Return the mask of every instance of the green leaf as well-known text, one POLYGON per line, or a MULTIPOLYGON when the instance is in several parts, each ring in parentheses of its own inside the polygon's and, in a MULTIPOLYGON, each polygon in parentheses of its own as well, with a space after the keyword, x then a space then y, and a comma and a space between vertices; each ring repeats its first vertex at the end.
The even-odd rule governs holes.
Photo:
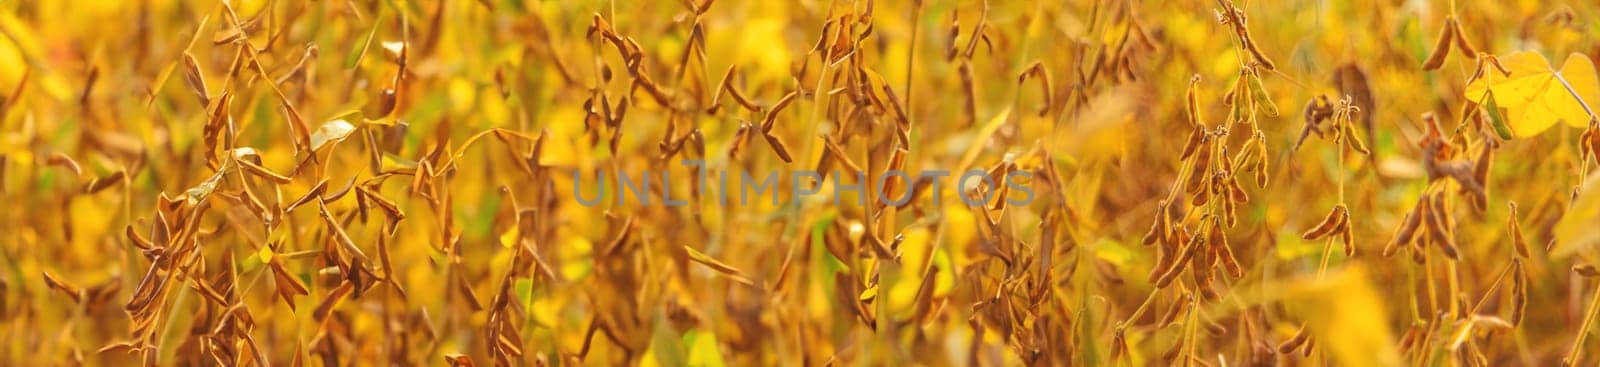
POLYGON ((688 349, 687 366, 721 367, 726 365, 719 349, 720 345, 714 333, 698 330, 688 330, 683 337, 683 343, 688 349))
MULTIPOLYGON (((533 283, 532 279, 526 278, 518 278, 513 283, 513 287, 515 294, 520 295, 524 305, 525 312, 533 313, 533 283)), ((530 322, 534 321, 532 317, 528 317, 528 321, 530 322)))
POLYGON ((687 366, 687 358, 683 339, 675 332, 662 314, 658 310, 652 330, 650 352, 660 366, 687 366))
POLYGON ((345 69, 353 69, 364 55, 370 46, 381 23, 381 18, 375 20, 372 29, 361 43, 356 47, 350 50, 345 60, 345 69))

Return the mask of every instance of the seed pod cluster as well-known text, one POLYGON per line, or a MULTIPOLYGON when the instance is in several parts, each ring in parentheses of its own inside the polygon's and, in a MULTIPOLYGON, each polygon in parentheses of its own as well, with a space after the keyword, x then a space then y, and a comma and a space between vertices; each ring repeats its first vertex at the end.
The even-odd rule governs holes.
MULTIPOLYGON (((1170 290, 1179 299, 1157 316, 1156 325, 1160 327, 1175 324, 1186 325, 1185 332, 1222 336, 1230 331, 1216 320, 1202 316, 1196 303, 1202 300, 1218 300, 1222 293, 1218 285, 1230 283, 1216 277, 1242 278, 1249 270, 1240 260, 1241 248, 1229 239, 1228 230, 1239 223, 1241 207, 1250 202, 1250 194, 1240 182, 1240 175, 1249 174, 1258 187, 1266 187, 1269 176, 1267 161, 1272 155, 1266 148, 1266 135, 1258 125, 1257 114, 1277 116, 1278 111, 1268 92, 1265 75, 1275 67, 1252 41, 1244 22, 1244 14, 1228 0, 1220 0, 1219 20, 1235 28, 1235 42, 1252 53, 1220 101, 1229 111, 1222 121, 1208 121, 1204 115, 1203 84, 1199 75, 1191 76, 1184 101, 1187 137, 1176 154, 1180 169, 1166 198, 1158 203, 1152 223, 1139 242, 1154 249, 1155 261, 1146 279, 1160 291, 1151 295, 1152 299, 1170 290), (1231 139, 1233 132, 1249 132, 1243 138, 1231 139)), ((1194 343, 1178 343, 1160 356, 1167 363, 1190 362, 1205 363, 1191 348, 1194 343)), ((1259 344, 1260 360, 1268 360, 1272 348, 1259 344)), ((1137 313, 1128 320, 1138 319, 1137 313)))
POLYGON ((1334 207, 1319 223, 1302 233, 1302 238, 1308 240, 1317 240, 1325 238, 1331 241, 1336 237, 1340 238, 1346 256, 1353 256, 1355 252, 1352 230, 1351 230, 1349 209, 1343 204, 1339 204, 1334 207))
POLYGON ((1451 217, 1443 193, 1425 192, 1415 205, 1407 214, 1384 250, 1384 256, 1393 255, 1401 246, 1412 245, 1414 259, 1421 263, 1421 253, 1429 244, 1436 245, 1448 257, 1453 260, 1459 260, 1460 255, 1454 239, 1454 221, 1451 217))
POLYGON ((1247 26, 1247 16, 1231 1, 1223 1, 1219 0, 1218 4, 1222 7, 1219 11, 1222 22, 1226 25, 1231 25, 1239 44, 1247 50, 1254 61, 1267 70, 1275 70, 1276 66, 1266 55, 1254 40, 1247 26))
POLYGON ((1452 44, 1459 49, 1463 57, 1477 58, 1477 49, 1466 36, 1458 21, 1453 17, 1446 17, 1433 46, 1432 50, 1422 64, 1424 70, 1432 71, 1441 67, 1445 59, 1451 51, 1452 44))
POLYGON ((1439 120, 1431 113, 1424 113, 1422 117, 1428 130, 1427 135, 1418 143, 1422 151, 1422 162, 1429 181, 1434 181, 1447 177, 1455 181, 1460 187, 1460 191, 1469 197, 1469 202, 1475 210, 1482 212, 1487 207, 1488 195, 1486 187, 1489 172, 1494 155, 1492 150, 1496 148, 1496 143, 1484 141, 1475 162, 1467 159, 1456 159, 1458 155, 1464 154, 1466 150, 1446 136, 1439 124, 1439 120))
POLYGON ((1305 122, 1293 149, 1297 151, 1299 147, 1310 136, 1314 134, 1321 138, 1329 138, 1347 149, 1352 150, 1364 155, 1370 155, 1371 151, 1366 145, 1364 136, 1359 133, 1357 125, 1361 121, 1360 114, 1370 112, 1361 110, 1351 96, 1345 96, 1335 103, 1329 103, 1325 96, 1319 96, 1309 101, 1302 114, 1305 122), (1329 126, 1323 126, 1324 121, 1332 124, 1329 126))

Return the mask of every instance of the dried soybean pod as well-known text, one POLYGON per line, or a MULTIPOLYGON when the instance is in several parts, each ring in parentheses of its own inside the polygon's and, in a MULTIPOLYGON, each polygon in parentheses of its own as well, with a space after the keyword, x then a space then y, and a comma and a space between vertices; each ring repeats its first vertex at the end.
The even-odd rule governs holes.
POLYGON ((741 121, 733 136, 728 144, 728 156, 730 159, 737 157, 756 127, 748 122, 741 121))
POLYGON ((1513 278, 1511 306, 1512 312, 1510 317, 1512 325, 1520 325, 1525 317, 1525 312, 1527 301, 1527 275, 1520 259, 1513 262, 1513 278))
POLYGON ((1496 71, 1500 72, 1502 76, 1508 76, 1511 74, 1508 68, 1507 68, 1493 55, 1485 55, 1487 60, 1488 64, 1494 67, 1496 71))
POLYGON ((1243 37, 1245 46, 1255 59, 1259 62, 1260 66, 1268 70, 1276 70, 1276 65, 1265 54, 1254 41, 1253 38, 1248 36, 1248 31, 1243 28, 1244 24, 1238 24, 1240 31, 1246 37, 1243 37))
POLYGON ((1208 318, 1203 326, 1206 328, 1207 333, 1213 336, 1222 336, 1226 335, 1227 329, 1216 321, 1208 318))
POLYGON ((1421 252, 1426 248, 1426 242, 1430 241, 1430 237, 1432 233, 1427 227, 1431 225, 1430 219, 1431 211, 1430 205, 1428 205, 1430 194, 1424 193, 1418 200, 1417 204, 1414 207, 1418 216, 1419 228, 1425 231, 1418 235, 1414 235, 1412 243, 1414 251, 1421 252))
MULTIPOLYGON (((1125 354, 1128 348, 1124 329, 1119 328, 1115 330, 1111 344, 1110 357, 1112 361, 1118 360, 1125 354)), ((974 329, 979 330, 983 330, 976 318, 968 322, 974 326, 974 329)), ((979 344, 974 343, 972 348, 976 350, 979 344)))
POLYGON ((1423 238, 1416 241, 1413 244, 1411 252, 1411 258, 1416 265, 1423 265, 1426 261, 1425 245, 1426 239, 1425 241, 1426 235, 1423 238))
POLYGON ((1158 279, 1155 283, 1158 288, 1164 288, 1171 284, 1171 281, 1184 270, 1186 265, 1196 252, 1196 248, 1203 245, 1199 239, 1189 238, 1186 234, 1181 238, 1184 238, 1184 245, 1182 251, 1174 261, 1158 279))
POLYGON ((1254 170, 1253 174, 1256 182, 1259 188, 1265 188, 1268 182, 1268 176, 1265 157, 1259 158, 1260 162, 1254 170))
POLYGON ((1442 193, 1436 193, 1433 198, 1434 210, 1435 213, 1439 213, 1440 217, 1443 222, 1445 230, 1453 233, 1454 229, 1457 228, 1455 218, 1449 215, 1450 211, 1445 200, 1447 196, 1442 193))
POLYGON ((1596 129, 1590 128, 1581 133, 1579 139, 1578 138, 1580 149, 1580 157, 1589 157, 1594 151, 1595 146, 1593 143, 1593 139, 1596 135, 1596 129))
MULTIPOLYGON (((1212 195, 1212 190, 1209 189, 1210 185, 1208 184, 1202 183, 1199 189, 1192 193, 1194 197, 1190 204, 1195 207, 1200 207, 1209 203, 1212 195)), ((1211 180, 1208 179, 1201 182, 1208 182, 1211 180)))
POLYGON ((84 184, 81 191, 86 194, 93 194, 103 190, 123 181, 126 175, 126 171, 117 171, 107 176, 96 178, 87 183, 84 184))
POLYGON ((734 84, 733 78, 736 73, 737 65, 730 65, 723 78, 718 89, 713 95, 712 108, 717 108, 719 97, 725 92, 734 99, 737 104, 749 111, 758 111, 761 109, 757 105, 742 93, 734 84))
POLYGON ((1195 153, 1202 144, 1207 140, 1205 130, 1203 126, 1195 126, 1185 144, 1180 155, 1179 160, 1186 160, 1195 153))
POLYGON ((64 167, 66 169, 72 171, 74 176, 83 176, 83 169, 81 165, 66 154, 61 152, 54 152, 46 160, 46 164, 50 166, 64 167))
POLYGON ((966 97, 964 100, 964 112, 963 121, 961 126, 970 127, 974 126, 978 124, 978 96, 976 79, 970 59, 964 59, 958 65, 957 70, 962 82, 962 89, 966 97))
POLYGON ((1212 284, 1212 265, 1215 260, 1210 254, 1210 251, 1203 249, 1201 251, 1197 251, 1192 259, 1193 265, 1190 272, 1196 288, 1204 299, 1211 300, 1217 299, 1218 294, 1212 284))
POLYGON ((1227 240, 1227 238, 1219 219, 1213 228, 1213 238, 1211 245, 1214 251, 1214 257, 1216 257, 1230 276, 1235 279, 1240 278, 1244 275, 1242 268, 1238 263, 1227 240))
POLYGON ((1423 69, 1429 71, 1438 69, 1442 64, 1450 52, 1451 42, 1454 37, 1454 22, 1453 18, 1446 18, 1444 27, 1441 30, 1435 43, 1433 50, 1423 64, 1423 69))
POLYGON ((184 80, 191 90, 197 97, 203 106, 209 106, 211 99, 203 74, 196 59, 189 53, 186 50, 183 54, 184 80))
POLYGON ((959 50, 959 43, 957 40, 960 33, 960 29, 959 20, 955 11, 952 11, 951 16, 951 23, 947 32, 949 43, 947 50, 946 59, 951 61, 955 60, 959 50))
POLYGON ((1353 242, 1353 234, 1350 226, 1348 220, 1346 220, 1340 231, 1339 235, 1341 238, 1343 245, 1344 253, 1346 257, 1353 257, 1355 253, 1355 248, 1353 242))
POLYGON ((1343 226, 1347 218, 1347 210, 1343 204, 1338 204, 1325 217, 1324 219, 1311 229, 1302 234, 1302 238, 1308 240, 1315 240, 1326 236, 1343 226))
POLYGON ((1530 257, 1530 251, 1526 239, 1523 234, 1518 221, 1518 205, 1514 202, 1508 202, 1509 212, 1507 221, 1508 233, 1513 242, 1514 248, 1519 258, 1526 259, 1530 257))
POLYGON ((1390 242, 1383 251, 1383 256, 1388 257, 1393 255, 1401 247, 1411 243, 1420 222, 1419 207, 1414 207, 1408 211, 1400 227, 1398 227, 1390 242))
POLYGON ((1042 61, 1034 61, 1028 68, 1019 75, 1019 84, 1024 83, 1031 76, 1040 80, 1040 90, 1043 103, 1037 114, 1040 117, 1046 117, 1054 104, 1053 99, 1051 94, 1053 91, 1051 79, 1047 70, 1042 61))
POLYGON ((1586 146, 1591 157, 1600 162, 1600 130, 1597 130, 1600 124, 1595 121, 1591 120, 1589 127, 1585 132, 1588 137, 1586 146))
POLYGON ((761 125, 760 125, 762 133, 770 132, 774 125, 777 115, 793 102, 797 95, 797 91, 791 91, 780 98, 766 115, 761 125))
POLYGON ((1156 218, 1149 230, 1142 239, 1142 244, 1147 246, 1154 244, 1164 237, 1167 227, 1167 202, 1164 200, 1158 203, 1156 218))
POLYGON ((1255 134, 1255 143, 1257 154, 1257 164, 1254 170, 1255 178, 1259 188, 1265 188, 1268 182, 1268 178, 1267 153, 1264 135, 1260 130, 1256 130, 1255 134))
POLYGON ((1162 362, 1161 365, 1177 365, 1176 361, 1179 356, 1186 348, 1184 348, 1184 343, 1173 343, 1173 345, 1165 352, 1160 357, 1162 362))
MULTIPOLYGON (((1448 215, 1437 207, 1430 206, 1426 213, 1427 224, 1432 241, 1452 260, 1459 260, 1459 255, 1453 239, 1446 226, 1445 221, 1442 217, 1448 215)), ((1426 203, 1435 200, 1424 200, 1424 205, 1430 205, 1426 203)), ((1443 194, 1434 194, 1435 197, 1442 196, 1443 194)))
POLYGON ((1192 194, 1197 194, 1205 188, 1206 179, 1209 175, 1211 159, 1211 152, 1213 148, 1213 144, 1208 139, 1201 143, 1199 150, 1199 158, 1190 160, 1192 167, 1184 186, 1186 192, 1192 194))
POLYGON ((1371 155, 1370 151, 1361 137, 1355 131, 1353 120, 1347 116, 1344 123, 1340 124, 1343 128, 1343 132, 1347 139, 1345 139, 1352 148, 1363 155, 1371 155))
POLYGON ((1246 141, 1241 147, 1238 153, 1233 158, 1231 161, 1231 165, 1246 171, 1252 170, 1254 166, 1257 156, 1252 141, 1246 141))
POLYGON ((1449 22, 1453 29, 1455 41, 1455 47, 1459 49, 1464 56, 1472 57, 1476 57, 1478 53, 1475 46, 1473 46, 1467 36, 1466 32, 1462 29, 1460 20, 1450 19, 1449 22))
POLYGON ((1237 222, 1237 201, 1231 198, 1227 198, 1221 202, 1224 208, 1224 214, 1225 222, 1228 228, 1231 228, 1235 226, 1237 222))
POLYGON ((1480 213, 1484 212, 1487 208, 1487 197, 1489 185, 1489 172, 1492 167, 1495 148, 1492 143, 1482 147, 1474 166, 1473 173, 1473 177, 1482 188, 1473 192, 1472 203, 1476 211, 1480 213))
POLYGON ((1156 259, 1147 278, 1147 282, 1154 284, 1160 281, 1174 261, 1178 255, 1168 246, 1160 246, 1156 252, 1156 259))
POLYGON ((1162 316, 1155 324, 1158 328, 1163 328, 1168 326, 1177 320, 1178 315, 1182 313, 1187 308, 1188 302, 1181 302, 1174 302, 1171 308, 1165 313, 1162 316))
POLYGON ((1189 87, 1187 93, 1187 109, 1189 118, 1192 126, 1198 129, 1204 125, 1200 112, 1198 92, 1198 84, 1201 79, 1200 74, 1194 74, 1191 78, 1189 87))
POLYGON ((86 292, 82 288, 57 278, 48 272, 42 272, 44 281, 49 288, 56 290, 62 293, 72 299, 74 303, 82 302, 86 292))
POLYGON ((720 109, 720 101, 723 94, 726 93, 727 85, 729 82, 737 65, 730 65, 729 69, 723 74, 721 81, 717 82, 717 87, 712 91, 712 95, 710 100, 705 108, 705 113, 715 115, 720 109))
POLYGON ((1600 276, 1600 268, 1598 268, 1594 265, 1590 264, 1583 264, 1581 263, 1573 265, 1572 270, 1578 274, 1584 277, 1593 277, 1600 276))
POLYGON ((1259 48, 1254 42, 1249 43, 1249 50, 1260 64, 1260 66, 1268 70, 1276 70, 1276 66, 1259 48))
POLYGON ((774 135, 769 133, 763 133, 762 136, 769 144, 780 159, 787 163, 792 163, 792 158, 789 153, 786 146, 784 144, 781 139, 774 135))
POLYGON ((1309 334, 1303 325, 1295 335, 1277 346, 1277 351, 1281 354, 1290 354, 1305 344, 1309 337, 1309 334))
POLYGON ((1226 181, 1226 185, 1229 191, 1229 198, 1233 201, 1241 203, 1244 203, 1249 201, 1248 193, 1244 190, 1242 185, 1238 183, 1237 176, 1230 175, 1226 181))

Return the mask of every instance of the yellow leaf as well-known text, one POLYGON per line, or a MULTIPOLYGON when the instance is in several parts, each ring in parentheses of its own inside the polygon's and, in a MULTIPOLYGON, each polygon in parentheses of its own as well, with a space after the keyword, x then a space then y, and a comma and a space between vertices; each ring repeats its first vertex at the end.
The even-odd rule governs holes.
POLYGON ((74 252, 84 256, 96 256, 100 244, 109 230, 116 216, 116 207, 114 202, 109 202, 93 197, 77 197, 69 201, 72 223, 70 227, 72 233, 72 243, 74 252))
POLYGON ((453 79, 447 84, 446 91, 452 104, 450 106, 452 114, 466 114, 474 110, 476 106, 477 89, 471 82, 465 79, 453 79))
POLYGON ((685 343, 688 349, 687 366, 694 366, 719 367, 726 366, 719 348, 720 346, 715 334, 697 330, 690 330, 684 334, 685 343))
MULTIPOLYGON (((576 166, 583 171, 587 181, 594 178, 590 172, 592 162, 588 159, 587 152, 591 147, 586 139, 574 138, 583 136, 586 130, 584 122, 585 112, 577 106, 555 106, 542 116, 543 121, 549 121, 547 127, 551 137, 545 144, 549 144, 538 159, 540 165, 563 166, 576 166)), ((570 172, 563 175, 568 178, 572 177, 570 172)))
POLYGON ((530 304, 530 313, 537 324, 543 326, 553 326, 558 324, 561 310, 561 304, 556 300, 550 297, 536 297, 530 304))
POLYGON ((511 248, 515 246, 520 238, 520 231, 514 224, 501 234, 499 238, 499 241, 502 246, 506 248, 511 248))
POLYGON ((311 141, 310 149, 314 151, 317 150, 328 143, 341 141, 347 137, 354 131, 355 127, 349 122, 341 119, 329 121, 320 126, 310 137, 311 141))
POLYGON ((943 211, 945 222, 944 226, 950 242, 955 248, 962 249, 976 237, 976 216, 967 208, 958 203, 946 204, 943 211))
POLYGON ((1574 53, 1567 58, 1559 71, 1552 68, 1544 57, 1535 52, 1523 51, 1500 57, 1500 61, 1510 73, 1506 76, 1495 70, 1487 70, 1484 76, 1467 85, 1465 97, 1480 104, 1485 102, 1491 91, 1498 106, 1505 109, 1511 130, 1516 137, 1527 137, 1536 135, 1546 130, 1560 121, 1564 121, 1567 125, 1581 128, 1587 126, 1590 114, 1584 107, 1585 103, 1600 102, 1600 78, 1597 78, 1594 65, 1585 55, 1574 53))
POLYGON ((1552 260, 1560 260, 1581 253, 1592 258, 1600 257, 1600 232, 1593 229, 1594 222, 1600 215, 1600 182, 1600 178, 1591 178, 1581 189, 1579 195, 1567 212, 1556 225, 1553 233, 1556 238, 1556 246, 1551 252, 1552 260))
POLYGON ((1366 270, 1359 266, 1351 266, 1321 279, 1302 280, 1290 287, 1290 293, 1286 299, 1291 311, 1307 323, 1307 327, 1313 332, 1317 345, 1334 358, 1338 365, 1363 366, 1397 366, 1401 364, 1390 329, 1385 304, 1369 281, 1366 270))
POLYGON ((792 58, 785 44, 773 41, 784 39, 784 19, 776 17, 757 17, 744 25, 741 32, 732 32, 741 36, 738 43, 742 45, 735 55, 738 63, 742 65, 754 65, 753 69, 756 80, 779 80, 789 72, 790 63, 792 58))
MULTIPOLYGON (((5 86, 5 88, 13 88, 20 81, 23 74, 28 68, 27 61, 25 58, 25 49, 17 47, 17 42, 6 41, 0 43, 0 86, 5 86)), ((9 27, 14 21, 3 15, 0 15, 0 29, 10 29, 9 27)))
MULTIPOLYGON (((934 276, 935 288, 950 277, 948 258, 941 262, 939 258, 942 254, 943 248, 936 246, 933 240, 933 235, 927 228, 917 227, 906 230, 899 248, 903 262, 900 268, 900 281, 890 284, 886 291, 890 310, 898 315, 912 311, 919 291, 925 277, 934 276), (940 267, 939 269, 930 268, 930 262, 940 267)), ((946 216, 952 221, 945 225, 952 226, 966 219, 959 218, 958 211, 970 214, 957 205, 946 206, 946 216)), ((968 240, 974 235, 948 226, 947 232, 951 237, 962 236, 968 240)), ((876 285, 868 289, 873 295, 877 295, 879 291, 876 285)), ((861 297, 865 300, 867 290, 861 297)))
POLYGON ((1094 255, 1099 258, 1106 261, 1111 264, 1119 267, 1126 266, 1135 256, 1134 251, 1121 243, 1111 239, 1107 238, 1097 242, 1093 248, 1094 255))

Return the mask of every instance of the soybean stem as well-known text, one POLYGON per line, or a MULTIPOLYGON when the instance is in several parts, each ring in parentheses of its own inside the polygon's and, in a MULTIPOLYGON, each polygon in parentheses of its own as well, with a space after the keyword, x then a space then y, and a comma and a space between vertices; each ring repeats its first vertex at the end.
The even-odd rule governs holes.
POLYGON ((1572 348, 1568 356, 1562 363, 1566 366, 1575 366, 1581 357, 1582 347, 1587 336, 1587 331, 1591 328, 1600 309, 1600 286, 1594 291, 1583 321, 1577 333, 1576 339, 1573 343, 1572 348))

